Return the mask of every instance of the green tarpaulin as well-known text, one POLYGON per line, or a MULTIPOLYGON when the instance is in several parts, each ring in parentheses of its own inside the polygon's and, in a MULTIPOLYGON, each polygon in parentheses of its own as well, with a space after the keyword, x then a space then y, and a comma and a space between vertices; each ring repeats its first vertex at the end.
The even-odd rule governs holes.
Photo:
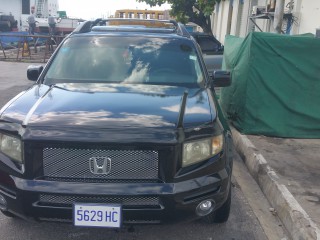
POLYGON ((269 33, 252 32, 244 39, 231 36, 226 36, 223 68, 231 70, 233 82, 232 86, 222 89, 221 96, 221 106, 235 127, 244 134, 255 134, 280 137, 303 138, 320 138, 320 41, 311 34, 292 36, 269 33))

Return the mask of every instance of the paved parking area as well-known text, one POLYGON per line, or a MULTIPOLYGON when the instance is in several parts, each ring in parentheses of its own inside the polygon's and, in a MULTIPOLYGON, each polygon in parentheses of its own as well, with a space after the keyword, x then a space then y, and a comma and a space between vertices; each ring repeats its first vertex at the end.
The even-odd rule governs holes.
POLYGON ((247 135, 240 134, 235 128, 232 129, 235 145, 237 150, 242 157, 249 171, 261 188, 274 210, 274 214, 278 215, 293 239, 320 239, 319 219, 319 178, 320 164, 319 166, 320 143, 320 139, 294 139, 247 135))

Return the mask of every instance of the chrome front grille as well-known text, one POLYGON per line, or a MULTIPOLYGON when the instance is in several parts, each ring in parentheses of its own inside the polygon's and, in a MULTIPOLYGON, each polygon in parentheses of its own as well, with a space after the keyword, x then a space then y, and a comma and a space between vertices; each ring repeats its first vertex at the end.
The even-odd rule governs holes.
POLYGON ((104 179, 108 180, 113 179, 158 179, 158 152, 149 150, 116 150, 94 149, 80 149, 58 148, 43 148, 43 163, 44 177, 61 178, 94 179, 104 179), (92 165, 92 159, 95 159, 95 164, 102 165, 103 163, 102 159, 109 159, 106 162, 106 166, 107 170, 101 173, 95 170, 92 165))
POLYGON ((75 203, 94 203, 117 204, 121 204, 124 206, 155 206, 153 207, 160 206, 159 197, 151 196, 121 196, 115 197, 93 196, 80 196, 62 195, 44 194, 40 194, 39 198, 40 204, 68 205, 75 203))

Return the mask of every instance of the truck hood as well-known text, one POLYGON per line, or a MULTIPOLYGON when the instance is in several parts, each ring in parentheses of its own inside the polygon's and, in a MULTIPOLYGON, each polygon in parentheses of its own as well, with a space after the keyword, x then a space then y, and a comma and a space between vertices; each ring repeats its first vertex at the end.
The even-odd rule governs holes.
POLYGON ((188 94, 186 103, 183 127, 194 126, 210 122, 216 117, 214 106, 210 106, 207 90, 199 88, 193 89, 173 86, 116 84, 87 84, 71 83, 69 84, 58 84, 50 87, 46 85, 35 85, 31 88, 8 103, 0 112, 2 120, 17 123, 29 127, 53 127, 57 129, 61 127, 74 128, 84 127, 104 129, 156 128, 176 128, 180 112, 183 93, 187 90, 188 94))

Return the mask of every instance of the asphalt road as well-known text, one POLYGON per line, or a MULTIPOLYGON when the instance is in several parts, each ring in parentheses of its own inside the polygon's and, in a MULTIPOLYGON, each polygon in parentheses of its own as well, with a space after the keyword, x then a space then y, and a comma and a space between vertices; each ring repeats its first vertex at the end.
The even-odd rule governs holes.
MULTIPOLYGON (((16 218, 12 219, 6 217, 0 213, 0 240, 8 240, 12 239, 17 240, 61 240, 68 239, 73 240, 126 239, 130 240, 139 239, 151 239, 155 240, 159 239, 192 240, 214 240, 223 239, 238 240, 257 239, 261 240, 268 239, 277 239, 274 237, 266 237, 264 228, 259 222, 263 222, 256 217, 257 213, 253 211, 235 178, 233 178, 232 205, 230 218, 228 222, 223 224, 207 224, 199 220, 192 222, 180 224, 166 225, 154 225, 136 226, 132 228, 125 227, 120 230, 93 228, 84 228, 74 227, 70 224, 62 223, 49 223, 29 222, 16 218)), ((33 82, 26 80, 26 69, 29 64, 0 62, 0 106, 3 106, 9 99, 13 97, 22 90, 33 84, 33 82)), ((261 194, 255 199, 251 198, 249 202, 257 202, 259 210, 264 209, 263 214, 268 215, 270 206, 266 203, 264 198, 261 194)), ((271 217, 271 221, 275 228, 281 228, 281 224, 277 222, 277 219, 271 217)), ((236 153, 236 166, 244 165, 236 153)), ((246 185, 250 186, 255 181, 248 179, 246 185)), ((260 219, 268 219, 261 216, 259 211, 260 219)), ((252 189, 251 186, 246 188, 252 189)))

